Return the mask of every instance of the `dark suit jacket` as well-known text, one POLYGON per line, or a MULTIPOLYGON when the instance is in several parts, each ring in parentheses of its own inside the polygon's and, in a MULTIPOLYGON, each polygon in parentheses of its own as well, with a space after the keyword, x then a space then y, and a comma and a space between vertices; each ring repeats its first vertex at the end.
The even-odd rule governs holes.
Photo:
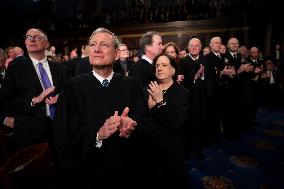
POLYGON ((152 64, 151 64, 145 60, 144 59, 140 59, 137 63, 134 64, 133 68, 130 72, 129 75, 136 79, 139 84, 141 89, 144 90, 145 90, 146 87, 148 87, 149 83, 155 79, 154 75, 153 68, 152 64))
MULTIPOLYGON (((3 87, 1 90, 0 101, 4 108, 4 110, 8 115, 13 116, 15 120, 14 125, 14 138, 17 143, 22 147, 36 143, 43 142, 42 140, 46 137, 48 127, 47 123, 46 114, 46 107, 45 102, 43 102, 34 106, 31 106, 31 102, 32 98, 38 96, 43 90, 39 79, 35 69, 32 62, 30 58, 25 57, 21 57, 11 64, 8 69, 5 77, 3 87)), ((64 82, 67 78, 67 70, 65 66, 57 63, 52 62, 48 62, 50 69, 55 90, 54 94, 59 94, 64 82)))
MULTIPOLYGON (((123 69, 118 59, 117 61, 115 61, 113 69, 115 73, 116 72, 124 75, 126 75, 126 74, 123 69)), ((133 63, 133 61, 129 60, 127 60, 127 71, 130 73, 132 69, 133 63)))
POLYGON ((214 100, 219 97, 220 93, 220 74, 224 67, 225 63, 225 59, 224 55, 220 54, 220 57, 222 58, 217 57, 213 52, 210 52, 206 57, 206 66, 205 64, 206 70, 205 68, 206 75, 208 79, 206 83, 206 86, 208 94, 209 101, 214 100))
POLYGON ((79 58, 75 60, 78 61, 74 64, 76 64, 75 67, 75 76, 82 74, 84 74, 92 71, 93 69, 93 68, 89 61, 89 57, 84 57, 86 58, 79 58))

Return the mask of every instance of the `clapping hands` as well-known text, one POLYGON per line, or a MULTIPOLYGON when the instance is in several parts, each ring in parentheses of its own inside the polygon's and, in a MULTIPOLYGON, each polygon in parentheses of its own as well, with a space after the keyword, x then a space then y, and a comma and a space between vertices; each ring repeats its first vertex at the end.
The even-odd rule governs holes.
POLYGON ((133 131, 134 131, 137 124, 137 122, 128 117, 129 109, 130 108, 126 107, 120 117, 118 114, 118 111, 115 111, 114 115, 107 119, 102 127, 99 129, 98 134, 99 139, 107 139, 117 131, 119 131, 119 136, 124 138, 128 138, 133 131))

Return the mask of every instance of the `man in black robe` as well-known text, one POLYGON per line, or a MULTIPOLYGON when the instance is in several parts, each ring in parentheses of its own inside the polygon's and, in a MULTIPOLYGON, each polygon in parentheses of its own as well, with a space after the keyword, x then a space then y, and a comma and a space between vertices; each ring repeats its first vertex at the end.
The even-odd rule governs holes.
POLYGON ((198 158, 203 158, 202 151, 207 143, 208 134, 207 121, 207 104, 206 87, 205 83, 207 78, 205 71, 205 66, 206 60, 204 56, 200 54, 202 46, 201 41, 197 38, 193 38, 189 40, 188 46, 189 54, 182 59, 181 60, 180 65, 181 71, 184 75, 184 79, 182 83, 191 93, 190 101, 191 107, 189 111, 189 125, 186 129, 188 130, 184 133, 187 135, 188 141, 185 141, 185 147, 186 145, 185 154, 189 159, 192 153, 196 154, 198 158))
POLYGON ((93 67, 93 71, 70 79, 66 84, 59 98, 57 116, 55 120, 54 129, 55 143, 62 177, 59 182, 66 188, 108 188, 115 186, 126 188, 133 188, 134 178, 138 176, 132 171, 136 171, 132 163, 138 163, 134 152, 138 147, 134 145, 137 137, 138 133, 146 132, 145 126, 148 118, 146 105, 141 91, 137 84, 129 77, 113 72, 113 64, 119 53, 117 37, 108 30, 103 28, 99 28, 93 32, 89 40, 90 53, 89 60, 93 67))

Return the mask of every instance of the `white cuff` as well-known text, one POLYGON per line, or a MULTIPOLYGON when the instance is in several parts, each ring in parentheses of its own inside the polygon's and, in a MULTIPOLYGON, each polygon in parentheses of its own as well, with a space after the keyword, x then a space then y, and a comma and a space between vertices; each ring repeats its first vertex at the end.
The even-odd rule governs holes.
POLYGON ((102 145, 103 140, 100 140, 98 136, 98 134, 97 132, 96 139, 96 143, 95 147, 100 148, 102 145))

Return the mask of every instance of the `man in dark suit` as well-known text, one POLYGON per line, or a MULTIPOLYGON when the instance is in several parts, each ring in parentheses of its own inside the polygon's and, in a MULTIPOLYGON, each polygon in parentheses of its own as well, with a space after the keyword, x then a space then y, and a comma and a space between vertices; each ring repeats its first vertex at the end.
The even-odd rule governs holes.
POLYGON ((255 119, 257 112, 257 105, 260 99, 259 98, 261 91, 262 88, 260 80, 263 69, 263 61, 259 59, 259 51, 257 47, 251 47, 249 51, 249 56, 247 60, 247 62, 252 68, 250 72, 248 72, 249 86, 246 87, 249 87, 249 93, 246 93, 247 96, 250 95, 250 97, 248 100, 246 105, 247 105, 248 114, 247 120, 248 118, 248 126, 250 127, 254 125, 255 123, 255 119))
POLYGON ((119 49, 120 53, 119 54, 119 59, 115 61, 114 68, 113 66, 114 72, 120 73, 124 75, 128 76, 129 72, 131 72, 133 64, 133 60, 132 62, 129 58, 129 51, 126 45, 121 43, 120 45, 119 43, 119 49))
MULTIPOLYGON (((155 31, 150 31, 144 34, 143 34, 140 40, 140 46, 142 50, 143 55, 141 59, 136 63, 129 75, 135 78, 143 91, 147 91, 144 89, 148 86, 149 82, 154 80, 154 77, 152 65, 153 60, 158 54, 162 52, 162 41, 161 34, 155 31)), ((146 100, 149 97, 146 97, 147 95, 145 96, 146 100)))
POLYGON ((39 29, 33 29, 28 30, 25 37, 25 43, 29 57, 20 57, 10 65, 7 71, 1 91, 0 101, 6 113, 13 119, 14 123, 11 127, 13 127, 14 135, 14 140, 19 148, 25 147, 34 144, 48 141, 50 136, 52 118, 54 115, 56 102, 63 83, 67 77, 67 70, 64 65, 63 65, 48 61, 44 51, 49 45, 47 35, 39 29))
POLYGON ((206 75, 208 76, 206 82, 206 86, 208 102, 208 112, 211 112, 207 115, 209 116, 208 123, 212 126, 208 127, 210 128, 210 139, 213 141, 217 140, 220 135, 221 130, 220 126, 221 112, 220 103, 221 105, 220 92, 220 81, 221 71, 223 74, 223 71, 228 71, 224 68, 225 64, 225 58, 223 54, 220 53, 221 49, 222 41, 220 37, 213 37, 210 41, 210 47, 211 51, 206 57, 207 61, 206 62, 206 75))
POLYGON ((234 37, 230 37, 227 43, 227 51, 225 55, 225 64, 224 69, 221 74, 221 93, 222 113, 223 111, 222 119, 222 123, 224 131, 224 136, 228 139, 233 139, 239 136, 241 128, 244 124, 243 122, 243 118, 245 115, 243 106, 244 100, 246 96, 243 90, 246 82, 246 78, 244 70, 246 70, 247 65, 245 56, 237 52, 239 48, 239 40, 234 37))
POLYGON ((87 56, 88 57, 80 58, 71 59, 69 63, 74 62, 75 64, 74 69, 75 67, 74 75, 71 76, 76 76, 82 74, 87 73, 92 71, 92 67, 89 61, 89 57, 87 56))

